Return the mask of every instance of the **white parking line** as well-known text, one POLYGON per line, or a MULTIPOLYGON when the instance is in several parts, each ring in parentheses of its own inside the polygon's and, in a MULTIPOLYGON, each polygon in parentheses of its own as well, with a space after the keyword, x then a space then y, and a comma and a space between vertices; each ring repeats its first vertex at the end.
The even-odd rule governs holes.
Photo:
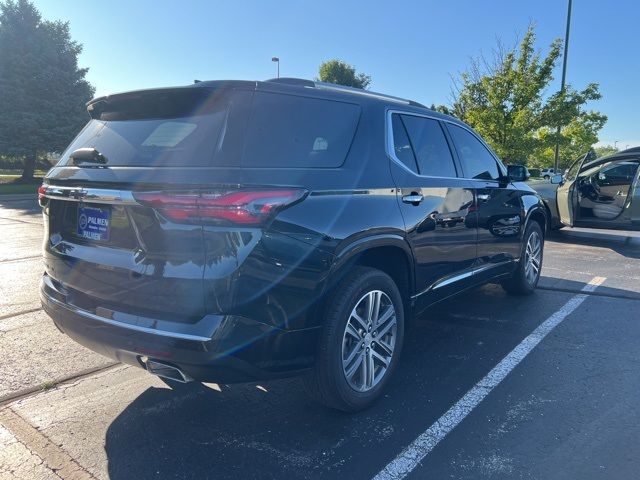
MULTIPOLYGON (((556 312, 540 325, 508 354, 483 378, 443 415, 387 465, 375 476, 373 480, 397 480, 405 477, 420 464, 423 459, 477 406, 546 336, 580 305, 588 296, 582 293, 574 296, 556 312)), ((606 277, 595 277, 582 288, 582 292, 592 292, 605 281, 606 277)))

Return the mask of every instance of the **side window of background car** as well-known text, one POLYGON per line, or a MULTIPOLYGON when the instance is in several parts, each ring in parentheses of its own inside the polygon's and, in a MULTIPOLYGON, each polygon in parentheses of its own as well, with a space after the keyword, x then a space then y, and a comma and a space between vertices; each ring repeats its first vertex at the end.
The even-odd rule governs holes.
POLYGON ((393 143, 394 152, 397 159, 400 161, 412 171, 418 173, 416 161, 410 141, 402 121, 399 114, 393 114, 392 117, 393 143))
POLYGON ((456 177, 457 175, 452 154, 442 128, 437 120, 417 116, 407 115, 402 115, 402 120, 406 128, 417 162, 419 171, 421 175, 442 177, 456 177))
POLYGON ((498 180, 500 177, 498 166, 495 159, 483 144, 472 134, 468 131, 455 125, 449 124, 448 128, 454 143, 465 172, 465 176, 469 178, 488 180, 498 180))
POLYGON ((636 165, 627 163, 621 164, 611 164, 601 170, 598 176, 599 183, 606 184, 620 184, 631 183, 635 174, 636 169, 636 165))

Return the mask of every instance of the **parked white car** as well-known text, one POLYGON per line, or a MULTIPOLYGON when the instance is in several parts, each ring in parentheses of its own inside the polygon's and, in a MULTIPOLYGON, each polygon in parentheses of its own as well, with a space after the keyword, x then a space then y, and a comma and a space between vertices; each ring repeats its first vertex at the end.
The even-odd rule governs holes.
POLYGON ((546 168, 541 170, 540 176, 546 180, 550 180, 556 173, 555 169, 553 168, 546 168))

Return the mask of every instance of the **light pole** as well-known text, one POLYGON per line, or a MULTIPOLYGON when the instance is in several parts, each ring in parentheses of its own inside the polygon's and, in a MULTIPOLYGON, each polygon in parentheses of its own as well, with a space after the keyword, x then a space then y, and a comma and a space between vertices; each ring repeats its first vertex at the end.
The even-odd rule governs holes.
MULTIPOLYGON (((568 0, 568 6, 566 28, 564 45, 563 66, 562 74, 561 87, 560 93, 563 94, 565 90, 566 72, 567 65, 568 49, 570 29, 570 25, 572 5, 572 0, 568 0)), ((554 172, 558 170, 559 157, 559 153, 560 133, 561 129, 559 125, 557 128, 557 139, 555 149, 555 168, 554 172)))
POLYGON ((614 142, 614 149, 618 150, 617 149, 617 144, 619 141, 617 140, 615 141, 614 142))
POLYGON ((271 61, 277 63, 277 78, 279 78, 279 61, 280 61, 279 57, 272 57, 271 61))

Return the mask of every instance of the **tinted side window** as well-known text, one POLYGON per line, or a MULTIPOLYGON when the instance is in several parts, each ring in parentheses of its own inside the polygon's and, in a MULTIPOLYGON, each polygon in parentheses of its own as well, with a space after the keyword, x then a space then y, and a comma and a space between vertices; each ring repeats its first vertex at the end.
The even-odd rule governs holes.
POLYGON ((456 177, 457 174, 451 152, 439 122, 435 120, 411 115, 403 115, 402 119, 407 130, 417 161, 420 174, 429 176, 448 177, 456 177))
POLYGON ((355 104, 305 97, 262 92, 256 92, 254 98, 245 141, 245 148, 242 164, 248 167, 283 167, 298 168, 321 167, 338 167, 344 162, 355 134, 360 114, 360 107, 355 104))
POLYGON ((635 173, 637 166, 633 164, 613 164, 602 170, 603 174, 606 179, 627 180, 632 181, 635 173))
POLYGON ((500 176, 496 160, 482 143, 472 134, 466 130, 455 125, 448 126, 461 162, 465 172, 465 176, 469 178, 488 180, 498 180, 500 176))
POLYGON ((397 158, 406 166, 411 170, 417 173, 418 172, 415 157, 406 131, 399 114, 393 114, 392 118, 393 140, 394 152, 397 158))

